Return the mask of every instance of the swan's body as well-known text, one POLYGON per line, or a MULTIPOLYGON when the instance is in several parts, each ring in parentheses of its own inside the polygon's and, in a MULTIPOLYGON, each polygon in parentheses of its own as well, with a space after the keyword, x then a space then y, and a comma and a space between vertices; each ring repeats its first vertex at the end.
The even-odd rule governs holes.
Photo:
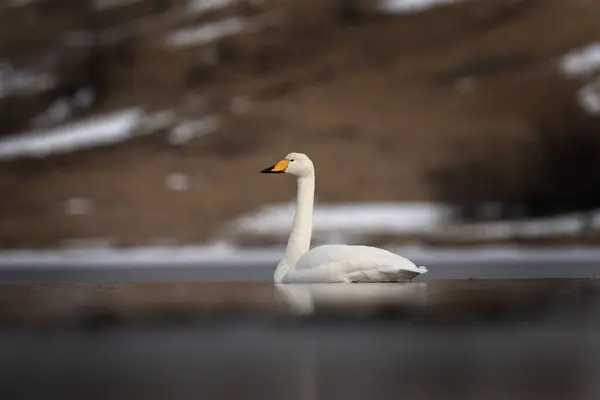
POLYGON ((323 245, 314 248, 303 255, 296 264, 294 269, 290 269, 281 282, 309 282, 313 283, 324 282, 390 282, 407 281, 424 272, 423 267, 419 268, 409 260, 383 249, 368 246, 348 245, 323 245))
POLYGON ((282 161, 260 172, 267 173, 287 173, 297 176, 298 189, 297 198, 297 208, 291 232, 285 252, 274 274, 274 280, 278 283, 330 283, 353 282, 406 282, 427 271, 426 267, 418 267, 408 259, 383 249, 366 246, 344 245, 322 245, 309 250, 312 233, 312 218, 314 199, 315 177, 313 162, 305 155, 300 153, 290 153, 282 161))

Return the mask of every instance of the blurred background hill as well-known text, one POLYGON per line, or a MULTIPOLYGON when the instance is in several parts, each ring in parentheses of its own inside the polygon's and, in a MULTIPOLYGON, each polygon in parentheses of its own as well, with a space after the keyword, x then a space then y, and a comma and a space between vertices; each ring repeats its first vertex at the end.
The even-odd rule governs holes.
POLYGON ((123 245, 200 243, 226 238, 245 245, 279 242, 287 233, 295 187, 293 179, 257 174, 293 150, 308 153, 317 168, 317 241, 363 241, 382 244, 419 240, 437 244, 511 241, 545 243, 596 242, 600 224, 600 100, 600 2, 589 0, 132 0, 4 0, 0 12, 0 248, 50 247, 81 240, 123 245))

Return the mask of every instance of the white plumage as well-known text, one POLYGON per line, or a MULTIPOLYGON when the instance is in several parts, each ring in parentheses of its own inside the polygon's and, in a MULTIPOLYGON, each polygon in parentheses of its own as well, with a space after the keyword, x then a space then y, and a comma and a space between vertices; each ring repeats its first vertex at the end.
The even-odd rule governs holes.
POLYGON ((411 261, 386 250, 367 246, 333 245, 324 245, 313 248, 302 256, 295 265, 295 269, 288 272, 282 281, 321 282, 325 281, 332 282, 382 282, 411 280, 416 276, 427 271, 425 267, 418 267, 411 261))
POLYGON ((288 173, 296 176, 298 184, 297 208, 286 250, 274 274, 274 280, 278 283, 331 283, 354 282, 404 282, 412 280, 416 276, 427 272, 427 268, 417 266, 409 260, 386 250, 369 246, 347 245, 322 245, 309 250, 312 232, 312 218, 314 199, 315 176, 313 162, 303 153, 291 153, 274 165, 261 171, 265 173, 288 173))

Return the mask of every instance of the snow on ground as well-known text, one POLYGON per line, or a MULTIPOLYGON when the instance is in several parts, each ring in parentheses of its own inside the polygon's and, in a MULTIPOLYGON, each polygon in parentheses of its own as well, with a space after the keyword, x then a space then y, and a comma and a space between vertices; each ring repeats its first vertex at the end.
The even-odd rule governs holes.
MULTIPOLYGON (((537 237, 549 234, 569 234, 578 232, 581 227, 581 216, 575 214, 552 218, 514 222, 479 223, 460 227, 449 225, 446 219, 448 211, 445 207, 426 203, 383 203, 379 204, 333 205, 319 205, 315 211, 315 233, 333 232, 369 234, 394 233, 438 233, 445 230, 456 238, 500 238, 518 235, 537 237)), ((235 246, 233 238, 228 238, 211 244, 189 246, 161 245, 126 248, 111 247, 110 239, 97 247, 85 244, 49 250, 0 250, 0 267, 15 266, 54 266, 66 267, 103 266, 119 268, 124 266, 159 267, 179 265, 204 266, 276 265, 285 247, 285 239, 279 246, 246 248, 235 246)), ((517 246, 486 246, 474 248, 444 248, 419 245, 388 246, 389 250, 422 264, 434 263, 439 265, 454 263, 503 262, 582 261, 596 261, 600 259, 600 247, 524 248, 517 246)), ((255 235, 275 233, 288 237, 294 210, 291 204, 267 207, 256 214, 236 220, 234 226, 241 231, 255 235)), ((600 229, 600 211, 592 214, 590 222, 595 229, 600 229)))
POLYGON ((204 23, 198 26, 191 28, 181 28, 168 35, 166 40, 169 47, 181 47, 204 44, 214 41, 222 37, 234 35, 244 30, 247 25, 243 20, 235 17, 231 17, 214 23, 204 23))
POLYGON ((180 145, 185 144, 198 137, 200 137, 217 131, 220 125, 220 118, 216 116, 207 116, 202 118, 190 120, 185 120, 180 122, 169 131, 169 135, 168 137, 170 142, 175 145, 180 145))
POLYGON ((236 2, 233 0, 188 0, 187 6, 187 10, 192 13, 202 13, 210 11, 217 9, 224 8, 236 2))
MULTIPOLYGON (((170 129, 167 140, 176 145, 182 145, 195 138, 214 132, 219 128, 220 120, 218 116, 210 115, 194 120, 179 120, 175 112, 171 110, 163 110, 152 113, 146 113, 139 107, 132 108, 92 117, 78 122, 70 123, 46 129, 38 129, 27 132, 17 133, 0 139, 0 160, 13 159, 26 156, 45 157, 53 154, 69 152, 93 147, 111 145, 143 135, 147 135, 163 129, 170 129)), ((41 126, 58 122, 63 120, 71 115, 71 110, 80 107, 72 102, 68 104, 65 99, 58 99, 48 110, 33 121, 34 126, 41 126)), ((90 100, 87 95, 81 94, 79 102, 86 106, 90 100)))
POLYGON ((165 181, 165 184, 168 189, 172 191, 179 192, 188 190, 190 186, 190 182, 189 178, 186 174, 180 173, 173 173, 168 175, 165 181))
POLYGON ((32 125, 37 128, 45 127, 57 124, 65 121, 69 118, 76 112, 86 110, 92 105, 95 100, 96 95, 94 90, 90 88, 81 88, 70 98, 68 97, 62 97, 57 99, 43 112, 32 119, 32 125))
POLYGON ((44 157, 51 154, 68 152, 81 149, 117 143, 132 138, 136 133, 135 128, 139 125, 144 113, 141 108, 133 108, 101 116, 97 116, 78 122, 69 124, 51 129, 16 134, 0 139, 0 159, 12 159, 24 156, 44 157))
POLYGON ((42 128, 63 122, 72 116, 73 110, 68 99, 63 98, 59 98, 54 101, 51 104, 45 111, 31 119, 32 126, 38 128, 42 128))
POLYGON ((600 42, 596 42, 571 51, 562 57, 559 63, 559 67, 562 72, 569 77, 573 77, 592 73, 600 70, 600 42))
MULTIPOLYGON (((357 235, 426 235, 457 240, 496 240, 520 237, 529 238, 536 238, 559 235, 576 235, 586 227, 600 230, 600 211, 593 212, 584 217, 577 213, 544 218, 510 221, 486 222, 463 224, 450 222, 451 211, 448 207, 433 203, 363 203, 361 204, 345 204, 315 205, 313 227, 313 231, 316 237, 335 238, 343 242, 357 235)), ((265 207, 255 213, 241 217, 231 223, 230 238, 238 234, 258 236, 265 235, 286 237, 290 232, 295 211, 295 203, 289 203, 265 207)))
POLYGON ((594 116, 600 114, 600 77, 595 80, 590 80, 595 74, 600 72, 600 42, 595 42, 573 50, 564 55, 560 60, 559 64, 559 68, 562 73, 569 78, 573 78, 582 76, 587 79, 587 83, 576 92, 576 100, 582 109, 588 114, 594 116))
MULTIPOLYGON (((43 267, 58 266, 68 268, 94 267, 119 268, 131 266, 148 267, 183 266, 198 267, 210 266, 211 267, 276 265, 283 253, 284 247, 253 248, 249 249, 232 246, 226 243, 216 243, 203 246, 156 246, 125 248, 102 248, 98 247, 51 250, 14 250, 0 251, 0 267, 43 267)), ((523 248, 504 246, 492 246, 474 249, 439 249, 423 246, 401 246, 387 249, 417 262, 422 265, 434 264, 443 265, 460 263, 467 264, 490 262, 541 262, 550 260, 554 262, 593 261, 600 259, 600 248, 592 248, 574 247, 557 249, 537 248, 523 248)))
MULTIPOLYGON (((115 43, 128 37, 139 35, 145 32, 153 31, 157 28, 166 26, 177 26, 198 16, 208 11, 226 7, 234 1, 232 0, 190 0, 185 7, 181 7, 174 5, 163 13, 153 14, 141 17, 135 18, 127 22, 116 25, 99 32, 96 36, 102 43, 115 43)), ((64 41, 69 40, 65 36, 64 41)))
MULTIPOLYGON (((193 246, 161 245, 126 248, 111 247, 110 239, 97 246, 82 244, 50 250, 0 250, 0 267, 13 266, 60 266, 65 267, 104 266, 117 268, 126 266, 159 267, 179 265, 204 266, 276 265, 285 247, 285 239, 279 246, 246 248, 236 246, 230 238, 210 244, 193 246)), ((366 204, 319 205, 315 211, 315 232, 338 231, 345 233, 427 233, 438 232, 447 227, 448 210, 443 206, 425 203, 374 203, 366 204)), ((600 247, 524 248, 517 246, 487 246, 475 248, 440 248, 420 245, 388 246, 389 250, 425 265, 432 263, 439 265, 453 263, 512 262, 574 261, 596 261, 600 259, 600 247)), ((574 233, 580 229, 581 217, 574 214, 555 218, 514 222, 483 223, 471 225, 472 230, 456 231, 453 235, 471 235, 476 238, 503 237, 517 233, 534 236, 559 233, 564 234, 574 233)), ((258 213, 236 220, 234 226, 242 231, 255 235, 274 233, 288 237, 294 210, 292 205, 285 204, 265 208, 258 213)), ((591 224, 600 229, 600 210, 592 215, 591 224)))
POLYGON ((585 85, 577 91, 576 97, 579 104, 586 113, 593 116, 600 115, 600 78, 585 85))
POLYGON ((74 197, 68 199, 65 203, 64 208, 67 215, 75 216, 87 214, 91 212, 92 204, 90 199, 79 197, 74 197))
POLYGON ((68 248, 51 250, 16 250, 0 251, 0 266, 12 265, 40 266, 49 265, 74 266, 92 265, 97 266, 109 266, 113 265, 117 267, 130 265, 157 266, 189 264, 250 263, 261 263, 270 262, 279 255, 279 251, 275 249, 256 249, 250 250, 240 249, 221 243, 202 246, 154 246, 127 248, 97 247, 68 248))
POLYGON ((574 236, 580 234, 584 229, 589 228, 595 230, 600 230, 600 211, 596 211, 586 215, 576 213, 543 218, 529 219, 513 221, 484 222, 468 224, 456 224, 444 227, 437 234, 438 237, 442 237, 473 241, 480 240, 496 240, 520 238, 539 238, 555 236, 574 236))
POLYGON ((144 118, 140 122, 138 128, 141 134, 148 134, 154 132, 158 130, 166 129, 172 126, 177 120, 177 116, 175 112, 167 109, 145 114, 144 118))
POLYGON ((388 13, 403 14, 415 13, 420 12, 439 6, 453 4, 464 1, 466 0, 381 0, 379 7, 380 10, 388 13))
MULTIPOLYGON (((313 231, 317 233, 340 231, 346 233, 379 234, 425 233, 437 228, 445 219, 448 215, 449 210, 442 206, 436 204, 420 203, 362 203, 360 204, 316 204, 314 209, 313 226, 313 231)), ((295 203, 290 203, 270 206, 266 207, 254 214, 244 216, 238 220, 233 222, 233 227, 238 233, 249 234, 271 234, 280 235, 289 234, 296 207, 295 203)))
POLYGON ((56 86, 57 79, 54 75, 47 73, 34 71, 23 69, 15 69, 9 62, 0 62, 0 98, 6 97, 19 94, 24 94, 35 93, 48 90, 56 86))

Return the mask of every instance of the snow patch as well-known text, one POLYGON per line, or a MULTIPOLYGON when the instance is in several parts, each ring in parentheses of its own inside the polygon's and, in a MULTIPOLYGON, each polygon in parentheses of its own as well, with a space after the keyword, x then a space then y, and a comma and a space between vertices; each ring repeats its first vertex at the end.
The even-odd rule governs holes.
POLYGON ((201 264, 214 265, 236 263, 248 264, 269 263, 279 257, 280 249, 257 249, 249 250, 236 248, 224 243, 216 243, 204 246, 154 246, 127 248, 80 247, 51 250, 16 250, 0 251, 0 266, 46 266, 59 265, 63 267, 100 266, 112 266, 117 267, 136 265, 146 267, 172 265, 197 265, 201 264))
POLYGON ((19 94, 29 94, 46 91, 56 86, 58 80, 54 75, 49 73, 26 70, 17 70, 9 62, 0 62, 0 98, 6 97, 19 94))
POLYGON ((168 176, 166 180, 166 184, 167 188, 173 191, 179 192, 188 190, 190 185, 188 176, 182 173, 173 173, 168 176))
POLYGON ((198 137, 203 136, 218 130, 220 125, 220 118, 216 116, 209 116, 195 120, 187 120, 181 122, 170 130, 168 138, 169 142, 174 145, 183 145, 198 137))
POLYGON ((34 127, 39 128, 50 126, 64 121, 70 117, 72 112, 70 105, 67 99, 63 98, 59 98, 52 103, 44 112, 37 116, 33 118, 31 122, 34 127))
POLYGON ((381 0, 379 6, 380 10, 387 13, 402 14, 408 14, 421 12, 435 7, 453 4, 461 2, 466 0, 381 0))
POLYGON ((91 203, 89 199, 85 198, 75 197, 77 198, 72 198, 68 199, 65 203, 65 212, 69 215, 75 216, 88 214, 91 209, 91 203))
POLYGON ((63 122, 72 116, 77 111, 83 111, 89 108, 93 103, 96 97, 95 91, 91 88, 86 87, 80 89, 74 94, 72 98, 64 97, 56 99, 45 111, 32 119, 32 125, 37 128, 45 127, 57 124, 63 122))
POLYGON ((117 143, 135 137, 135 130, 142 118, 142 109, 136 108, 127 110, 113 113, 107 115, 90 118, 83 121, 62 126, 51 129, 17 134, 0 139, 0 160, 12 159, 23 156, 44 157, 57 153, 63 153, 81 149, 117 143))
POLYGON ((448 238, 453 238, 461 240, 494 240, 518 238, 538 238, 561 235, 568 236, 578 235, 586 228, 596 230, 600 229, 600 211, 592 211, 586 214, 575 213, 544 218, 540 218, 512 221, 484 222, 471 224, 448 226, 437 233, 448 238))
POLYGON ((189 0, 187 4, 187 10, 192 13, 198 14, 203 13, 217 9, 224 8, 230 5, 235 3, 235 0, 189 0))
MULTIPOLYGON (((77 247, 52 250, 10 250, 0 251, 0 267, 42 267, 57 266, 69 268, 96 267, 100 266, 118 268, 136 266, 144 268, 172 266, 209 267, 229 267, 272 265, 274 269, 284 250, 283 247, 275 247, 248 249, 238 248, 227 243, 223 242, 200 246, 154 246, 127 248, 117 248, 101 246, 77 247)), ((600 259, 600 248, 569 247, 560 249, 532 248, 524 249, 508 246, 497 246, 473 249, 458 248, 454 249, 439 249, 423 246, 403 246, 387 249, 424 265, 474 264, 486 262, 542 262, 546 261, 561 262, 585 261, 594 262, 600 259)))
POLYGON ((141 122, 140 120, 139 130, 142 134, 146 134, 158 131, 158 130, 165 129, 169 127, 175 123, 176 117, 175 113, 171 110, 161 110, 145 116, 141 122))
POLYGON ((600 78, 584 86, 578 90, 576 95, 578 103, 586 113, 593 116, 600 115, 600 78))
MULTIPOLYGON (((463 241, 475 241, 500 240, 518 238, 537 238, 561 235, 566 236, 578 235, 586 229, 600 230, 600 210, 587 213, 575 213, 551 217, 510 221, 484 222, 465 224, 450 221, 452 210, 448 207, 433 203, 365 203, 352 205, 315 205, 313 227, 313 232, 316 239, 323 239, 330 243, 347 243, 349 238, 373 235, 425 235, 439 239, 447 239, 463 241)), ((231 223, 229 233, 232 238, 236 235, 272 236, 287 237, 291 230, 295 209, 295 203, 290 203, 266 207, 255 213, 241 217, 231 223)))
POLYGON ((247 24, 239 18, 233 17, 218 22, 201 24, 200 26, 191 28, 182 28, 172 33, 167 36, 167 45, 173 47, 181 47, 204 44, 214 41, 222 37, 229 36, 239 33, 245 29, 247 24))
POLYGON ((600 42, 598 43, 592 43, 580 48, 572 50, 561 58, 559 65, 560 70, 566 75, 570 77, 589 74, 600 70, 600 42))
MULTIPOLYGON (((313 221, 313 232, 318 233, 330 233, 339 232, 361 234, 401 234, 430 232, 438 228, 449 215, 449 210, 445 207, 437 204, 421 203, 366 203, 358 204, 315 205, 313 221)), ((295 211, 295 203, 290 203, 266 207, 257 213, 245 216, 233 222, 234 227, 238 233, 287 235, 290 231, 295 211)))

